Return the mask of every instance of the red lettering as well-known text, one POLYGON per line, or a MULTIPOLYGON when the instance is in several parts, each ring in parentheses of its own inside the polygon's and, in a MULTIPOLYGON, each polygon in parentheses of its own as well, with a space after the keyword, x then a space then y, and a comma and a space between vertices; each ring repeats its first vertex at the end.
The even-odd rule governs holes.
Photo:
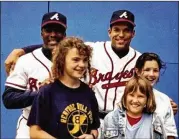
POLYGON ((99 74, 99 70, 93 68, 90 74, 90 79, 89 83, 90 85, 94 85, 101 81, 101 82, 114 80, 114 79, 117 81, 109 84, 107 83, 108 84, 103 84, 102 87, 104 89, 112 88, 121 86, 125 86, 126 82, 127 81, 121 82, 122 77, 124 79, 131 78, 134 74, 134 69, 133 67, 130 71, 126 70, 121 72, 118 72, 116 75, 112 76, 112 72, 108 72, 104 74, 100 73, 99 74))
POLYGON ((98 70, 93 68, 92 68, 90 72, 89 85, 94 85, 100 81, 97 79, 97 74, 98 70), (93 78, 93 82, 92 80, 93 78))
POLYGON ((112 72, 107 72, 104 76, 104 78, 105 76, 104 81, 112 79, 112 72))
POLYGON ((31 78, 29 78, 29 87, 31 91, 35 90, 33 89, 38 90, 37 83, 37 79, 31 78))

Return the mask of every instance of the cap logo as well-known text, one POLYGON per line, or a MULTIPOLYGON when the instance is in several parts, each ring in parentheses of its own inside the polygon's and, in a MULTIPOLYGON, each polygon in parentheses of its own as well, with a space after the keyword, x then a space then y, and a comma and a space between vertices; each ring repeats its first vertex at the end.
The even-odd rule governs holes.
POLYGON ((59 20, 58 13, 55 14, 49 19, 53 20, 54 19, 59 20))
POLYGON ((127 13, 126 11, 119 16, 121 19, 123 17, 128 18, 127 13))

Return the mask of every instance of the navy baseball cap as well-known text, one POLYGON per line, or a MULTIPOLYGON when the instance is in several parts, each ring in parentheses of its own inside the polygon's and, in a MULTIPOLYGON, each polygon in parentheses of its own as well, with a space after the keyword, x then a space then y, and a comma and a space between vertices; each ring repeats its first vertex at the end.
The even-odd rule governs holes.
POLYGON ((67 27, 67 20, 66 16, 63 15, 63 14, 56 12, 51 12, 44 14, 42 19, 41 28, 45 26, 45 25, 52 24, 58 24, 62 26, 66 29, 67 27))
POLYGON ((119 11, 114 11, 111 18, 110 22, 110 26, 111 25, 118 22, 127 22, 131 24, 131 25, 135 27, 136 26, 134 22, 135 20, 134 14, 127 10, 117 10, 119 11))

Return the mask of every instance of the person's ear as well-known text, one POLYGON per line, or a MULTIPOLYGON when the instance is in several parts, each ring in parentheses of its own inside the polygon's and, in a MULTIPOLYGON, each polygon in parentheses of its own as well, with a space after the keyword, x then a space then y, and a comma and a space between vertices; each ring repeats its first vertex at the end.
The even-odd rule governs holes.
POLYGON ((135 30, 133 30, 132 37, 133 38, 136 34, 135 30))
POLYGON ((42 38, 43 30, 43 29, 41 29, 41 36, 42 38))
POLYGON ((108 35, 110 38, 111 34, 111 28, 109 28, 108 31, 108 35))

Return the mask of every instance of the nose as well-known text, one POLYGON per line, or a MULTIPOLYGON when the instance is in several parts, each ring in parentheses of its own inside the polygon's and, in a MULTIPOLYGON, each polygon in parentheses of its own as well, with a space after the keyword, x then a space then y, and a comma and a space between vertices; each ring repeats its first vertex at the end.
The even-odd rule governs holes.
POLYGON ((154 71, 152 70, 150 70, 149 74, 150 76, 154 76, 154 71))
POLYGON ((124 37, 124 32, 122 31, 120 31, 119 34, 120 37, 124 37))
POLYGON ((80 68, 81 67, 85 67, 86 65, 86 64, 82 59, 79 63, 80 68))
POLYGON ((138 97, 136 96, 134 96, 132 100, 134 102, 138 102, 138 97))
POLYGON ((50 34, 51 37, 56 36, 57 33, 54 31, 53 30, 50 34))

